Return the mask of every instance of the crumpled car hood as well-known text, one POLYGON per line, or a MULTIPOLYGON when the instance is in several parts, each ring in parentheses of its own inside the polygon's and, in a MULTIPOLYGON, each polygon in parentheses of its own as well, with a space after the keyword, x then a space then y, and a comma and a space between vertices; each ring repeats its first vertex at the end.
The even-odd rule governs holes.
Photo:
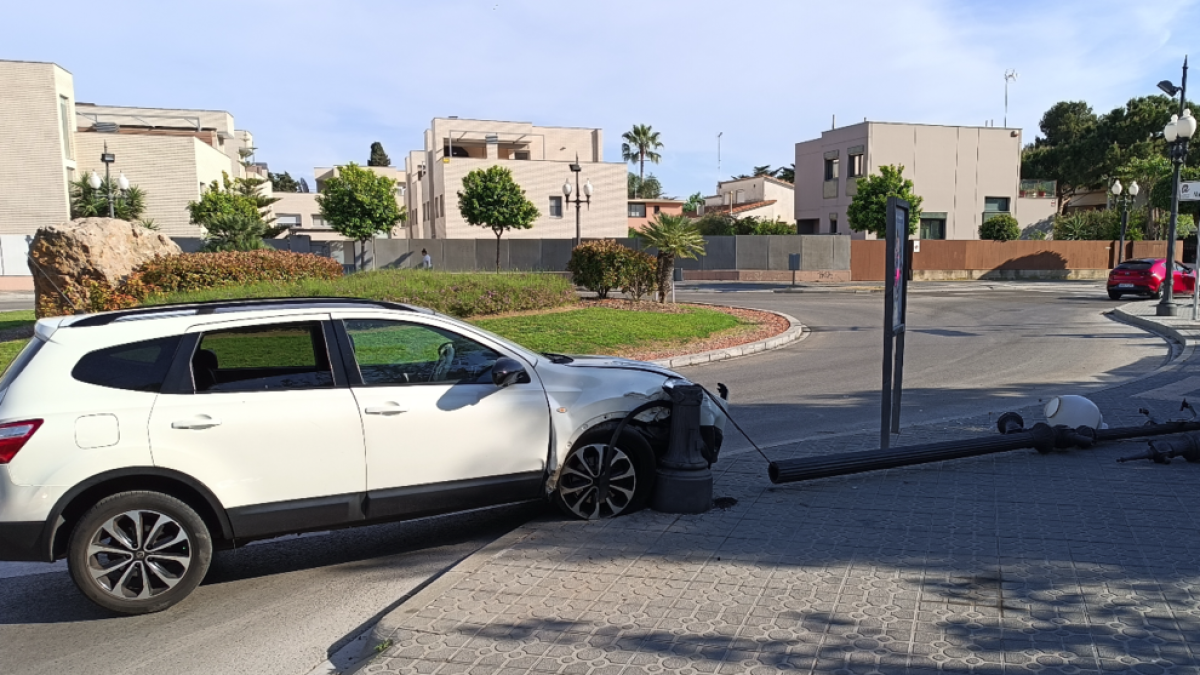
POLYGON ((570 368, 612 368, 643 371, 671 377, 682 377, 677 373, 667 368, 651 363, 612 356, 576 355, 570 355, 572 362, 568 364, 558 364, 570 368))

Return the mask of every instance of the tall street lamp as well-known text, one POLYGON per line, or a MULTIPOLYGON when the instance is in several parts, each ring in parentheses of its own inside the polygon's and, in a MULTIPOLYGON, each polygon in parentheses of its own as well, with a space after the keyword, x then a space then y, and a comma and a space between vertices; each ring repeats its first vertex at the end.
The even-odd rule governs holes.
MULTIPOLYGON (((105 142, 101 160, 105 164, 106 174, 103 182, 94 170, 88 181, 89 186, 94 190, 100 189, 104 185, 106 187, 107 193, 108 209, 110 218, 115 218, 115 205, 110 172, 110 165, 115 162, 115 154, 109 153, 107 149, 107 143, 105 142)), ((128 190, 130 186, 129 182, 122 172, 119 176, 118 181, 118 186, 122 193, 128 190)))
POLYGON ((1136 181, 1132 182, 1126 191, 1118 179, 1116 179, 1111 187, 1111 191, 1116 198, 1118 202, 1122 207, 1122 215, 1120 233, 1120 242, 1118 250, 1117 259, 1118 264, 1122 262, 1125 249, 1125 240, 1130 208, 1140 189, 1136 181), (1124 191, 1126 196, 1121 196, 1124 191))
POLYGON ((1165 80, 1157 84, 1160 89, 1172 96, 1178 93, 1180 101, 1180 115, 1173 115, 1163 131, 1164 137, 1168 145, 1168 154, 1173 164, 1172 195, 1168 237, 1168 246, 1165 275, 1165 288, 1160 302, 1156 309, 1156 316, 1176 316, 1177 309, 1173 302, 1175 248, 1178 214, 1178 198, 1181 168, 1186 158, 1189 140, 1196 131, 1197 123, 1189 110, 1185 108, 1186 95, 1187 59, 1185 55, 1180 88, 1165 80))
POLYGON ((570 199, 573 189, 569 179, 562 186, 565 202, 569 204, 574 203, 576 208, 576 225, 575 246, 579 246, 581 242, 581 205, 586 203, 590 209, 590 198, 594 192, 589 178, 580 191, 579 178, 582 169, 577 156, 575 162, 569 165, 570 170, 574 173, 575 182, 574 191, 577 195, 574 200, 570 199))

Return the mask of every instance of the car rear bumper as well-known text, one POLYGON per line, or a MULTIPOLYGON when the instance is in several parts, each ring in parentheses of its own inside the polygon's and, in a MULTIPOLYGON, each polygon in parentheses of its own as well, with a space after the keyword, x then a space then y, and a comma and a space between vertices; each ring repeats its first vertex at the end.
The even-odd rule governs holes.
POLYGON ((47 560, 46 548, 41 541, 45 527, 45 523, 36 521, 26 522, 0 522, 0 561, 43 561, 47 560))

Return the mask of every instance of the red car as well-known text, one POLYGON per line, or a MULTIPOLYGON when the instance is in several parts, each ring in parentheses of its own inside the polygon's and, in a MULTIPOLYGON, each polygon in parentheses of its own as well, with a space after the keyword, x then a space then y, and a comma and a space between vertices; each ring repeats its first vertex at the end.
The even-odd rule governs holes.
MULTIPOLYGON (((1133 259, 1122 262, 1110 272, 1107 284, 1109 299, 1118 300, 1125 294, 1137 294, 1157 298, 1161 297, 1161 286, 1165 277, 1165 259, 1133 259)), ((1188 264, 1176 262, 1173 272, 1174 279, 1173 294, 1193 294, 1195 283, 1195 270, 1188 264)))

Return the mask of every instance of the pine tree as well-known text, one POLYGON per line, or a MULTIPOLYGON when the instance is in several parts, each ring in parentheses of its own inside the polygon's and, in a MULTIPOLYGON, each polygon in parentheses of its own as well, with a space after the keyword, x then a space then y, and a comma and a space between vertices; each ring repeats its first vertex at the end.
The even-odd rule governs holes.
POLYGON ((383 148, 382 143, 377 141, 372 143, 370 150, 370 157, 366 166, 373 167, 386 167, 391 166, 391 161, 383 148))

